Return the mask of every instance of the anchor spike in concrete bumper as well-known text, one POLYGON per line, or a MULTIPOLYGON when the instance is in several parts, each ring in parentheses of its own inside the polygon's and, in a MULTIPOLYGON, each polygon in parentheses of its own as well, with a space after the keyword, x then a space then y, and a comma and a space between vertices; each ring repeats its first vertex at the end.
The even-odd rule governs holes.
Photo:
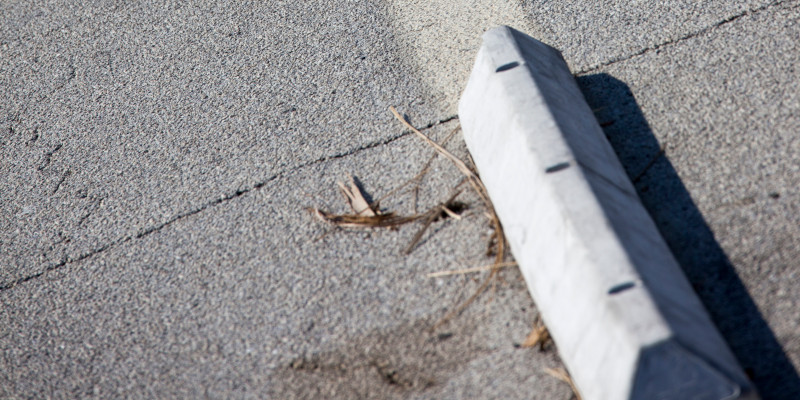
POLYGON ((559 52, 507 26, 486 32, 470 78, 459 105, 459 114, 466 142, 491 197, 531 293, 573 379, 584 399, 755 399, 759 397, 700 302, 640 200, 559 52))

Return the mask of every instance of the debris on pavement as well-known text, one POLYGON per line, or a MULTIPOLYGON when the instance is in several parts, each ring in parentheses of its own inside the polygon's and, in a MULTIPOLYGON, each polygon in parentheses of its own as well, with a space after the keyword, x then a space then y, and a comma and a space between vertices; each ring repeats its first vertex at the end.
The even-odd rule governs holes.
POLYGON ((373 217, 380 214, 379 205, 377 202, 371 204, 365 199, 364 195, 359 187, 355 182, 355 178, 351 176, 348 186, 341 182, 337 182, 338 185, 342 193, 348 202, 354 214, 360 216, 373 217))
POLYGON ((532 330, 520 346, 523 348, 531 348, 538 345, 540 351, 544 351, 545 347, 552 342, 549 332, 540 317, 537 317, 534 323, 532 330))
POLYGON ((509 256, 502 226, 484 185, 474 168, 448 151, 443 146, 459 128, 451 132, 440 144, 433 140, 410 124, 394 107, 389 107, 392 114, 407 128, 436 151, 417 175, 377 200, 370 202, 357 184, 355 178, 351 177, 348 185, 339 181, 338 185, 353 214, 334 214, 315 208, 308 209, 317 219, 341 228, 355 228, 359 229, 395 227, 418 221, 424 222, 402 253, 409 254, 419 242, 430 225, 439 219, 446 218, 461 219, 460 212, 466 208, 466 204, 456 201, 457 197, 462 193, 461 187, 466 181, 486 208, 486 215, 492 227, 492 233, 487 246, 487 256, 494 256, 494 261, 489 266, 460 270, 444 271, 428 275, 434 277, 482 271, 489 271, 488 275, 473 294, 466 300, 451 310, 434 325, 431 330, 435 330, 459 314, 482 294, 486 290, 502 268, 517 264, 506 260, 509 256), (452 190, 448 198, 423 213, 416 212, 416 200, 414 215, 400 215, 393 212, 381 210, 378 203, 414 183, 413 191, 417 195, 420 182, 430 168, 431 163, 437 154, 451 161, 464 177, 452 190))
POLYGON ((494 268, 502 268, 506 267, 517 266, 517 263, 513 261, 509 262, 505 262, 500 264, 491 264, 475 267, 466 268, 454 270, 448 270, 440 271, 432 273, 425 275, 429 278, 435 278, 445 276, 465 274, 486 271, 490 270, 494 268))
POLYGON ((553 377, 564 382, 568 384, 572 390, 573 394, 573 398, 576 400, 582 400, 579 392, 572 379, 568 373, 564 368, 560 367, 558 368, 546 368, 544 371, 553 377))

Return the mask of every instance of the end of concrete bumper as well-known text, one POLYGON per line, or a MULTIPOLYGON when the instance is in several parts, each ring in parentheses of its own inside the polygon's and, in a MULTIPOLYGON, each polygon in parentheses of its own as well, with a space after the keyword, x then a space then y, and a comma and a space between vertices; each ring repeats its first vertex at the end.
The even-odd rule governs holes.
POLYGON ((507 26, 487 31, 458 110, 466 142, 492 200, 531 293, 581 394, 586 399, 754 399, 758 396, 700 302, 640 200, 559 52, 507 26))

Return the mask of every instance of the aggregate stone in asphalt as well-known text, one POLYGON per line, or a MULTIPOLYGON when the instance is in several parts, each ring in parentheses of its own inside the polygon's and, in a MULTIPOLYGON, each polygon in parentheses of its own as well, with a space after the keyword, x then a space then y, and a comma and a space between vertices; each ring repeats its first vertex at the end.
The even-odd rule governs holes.
POLYGON ((3 21, 0 66, 0 84, 3 133, 0 154, 5 185, 0 206, 0 236, 4 249, 0 256, 0 287, 94 252, 121 239, 133 237, 210 202, 264 182, 279 172, 389 139, 398 132, 386 109, 392 105, 402 108, 420 126, 442 117, 432 109, 416 102, 426 95, 413 80, 413 72, 403 63, 388 20, 380 8, 367 1, 306 4, 272 1, 240 4, 136 2, 77 6, 67 2, 47 2, 40 7, 22 2, 5 3, 2 7, 3 21))
MULTIPOLYGON (((485 254, 489 227, 480 202, 468 194, 461 197, 470 205, 459 220, 437 221, 409 257, 402 253, 420 224, 394 229, 350 232, 333 229, 315 220, 304 207, 317 206, 336 212, 346 211, 335 182, 355 170, 369 192, 379 196, 414 176, 431 152, 416 137, 406 136, 392 143, 344 157, 317 163, 282 175, 262 187, 85 260, 65 266, 36 280, 2 292, 0 319, 4 357, 0 385, 3 395, 27 397, 68 396, 115 397, 129 395, 152 397, 365 398, 451 397, 566 398, 570 388, 546 374, 545 369, 560 366, 554 348, 544 351, 519 348, 535 318, 535 310, 518 270, 504 269, 495 287, 461 315, 432 332, 432 324, 472 294, 480 282, 474 274, 428 279, 431 272, 491 262, 485 254)), ((461 176, 443 159, 432 164, 432 178, 421 187, 418 207, 423 210, 447 198, 461 176)), ((407 193, 383 201, 385 208, 408 214, 413 211, 414 195, 407 193)), ((437 127, 439 139, 457 123, 437 127)))
POLYGON ((800 393, 796 369, 800 362, 800 298, 793 293, 800 279, 796 260, 800 259, 800 232, 798 178, 800 174, 800 83, 800 72, 796 69, 800 56, 797 2, 743 17, 699 36, 578 76, 578 81, 611 141, 632 178, 637 178, 636 189, 743 367, 751 374, 764 398, 796 398, 800 393))
POLYGON ((414 67, 415 77, 427 86, 435 100, 428 105, 442 109, 445 114, 457 112, 457 102, 469 75, 475 55, 481 43, 480 35, 489 28, 500 25, 509 25, 559 49, 574 72, 587 71, 602 65, 615 62, 703 33, 747 15, 761 12, 784 2, 763 0, 697 2, 690 0, 642 1, 617 0, 600 2, 580 0, 557 1, 455 0, 393 0, 386 6, 397 40, 405 51, 404 60, 414 67))
MULTIPOLYGON (((470 277, 429 281, 425 273, 479 263, 487 228, 479 212, 458 221, 442 221, 408 259, 398 253, 415 229, 320 236, 323 230, 302 208, 322 204, 343 211, 334 183, 354 172, 376 196, 413 175, 430 153, 401 130, 385 109, 394 104, 418 126, 450 121, 428 131, 440 139, 449 128, 483 30, 507 23, 562 50, 643 200, 728 341, 767 399, 800 397, 797 280, 798 238, 797 203, 798 142, 797 1, 623 2, 394 1, 384 4, 332 0, 319 3, 273 2, 131 3, 7 2, 0 5, 0 177, 0 349, 0 397, 197 397, 289 397, 327 393, 343 399, 385 393, 399 397, 567 398, 568 388, 542 371, 559 364, 553 353, 517 349, 536 314, 516 271, 506 270, 493 297, 487 294, 444 330, 430 334, 424 329, 476 288, 470 277)), ((458 177, 442 161, 431 174, 423 201, 440 201, 458 177)), ((408 198, 386 206, 409 207, 408 198)), ((451 146, 464 150, 458 137, 451 146)))

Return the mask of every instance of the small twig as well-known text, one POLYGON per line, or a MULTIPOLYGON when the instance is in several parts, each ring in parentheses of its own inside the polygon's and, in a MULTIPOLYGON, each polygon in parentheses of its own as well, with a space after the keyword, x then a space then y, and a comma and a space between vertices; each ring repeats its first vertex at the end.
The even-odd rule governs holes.
POLYGON ((399 216, 392 213, 388 213, 372 216, 366 216, 346 214, 339 215, 335 214, 331 214, 315 208, 307 209, 316 217, 321 220, 332 224, 338 227, 349 228, 364 228, 387 227, 394 227, 416 221, 427 216, 425 215, 399 216))
POLYGON ((413 190, 413 209, 415 213, 419 212, 418 202, 419 204, 419 197, 420 185, 416 184, 412 190, 413 190))
POLYGON ((482 283, 472 296, 462 303, 459 306, 452 310, 436 323, 432 328, 433 332, 434 331, 454 317, 459 314, 465 309, 473 302, 485 291, 492 279, 499 270, 500 269, 492 269, 490 273, 487 277, 482 283))
POLYGON ((462 161, 447 150, 410 124, 405 118, 400 115, 394 107, 390 107, 391 111, 397 119, 419 137, 432 147, 439 153, 452 162, 466 177, 477 193, 485 202, 489 202, 488 192, 477 174, 462 161))
POLYGON ((453 202, 457 196, 461 193, 461 190, 457 190, 463 182, 462 180, 454 189, 454 192, 447 201, 436 206, 423 215, 428 215, 422 227, 418 231, 412 239, 410 243, 406 248, 403 253, 407 255, 411 252, 416 245, 421 239, 424 233, 431 224, 440 216, 443 211, 447 209, 447 205, 453 202))
MULTIPOLYGON (((390 107, 391 112, 398 120, 439 153, 452 162, 467 179, 467 180, 484 203, 490 214, 490 220, 494 228, 496 235, 496 244, 495 265, 500 264, 504 261, 506 250, 506 243, 501 224, 492 203, 487 190, 475 171, 469 167, 465 163, 410 124, 394 107, 390 107)), ((434 330, 462 311, 479 297, 499 271, 499 268, 493 268, 486 279, 472 296, 445 316, 433 326, 434 330)))
POLYGON ((481 266, 462 269, 440 271, 432 273, 426 275, 426 277, 431 278, 462 274, 467 274, 476 272, 487 271, 493 269, 508 267, 517 265, 517 263, 512 261, 513 262, 504 262, 497 264, 492 264, 481 266))
POLYGON ((343 182, 337 182, 341 192, 351 209, 355 215, 373 217, 380 214, 378 202, 374 202, 370 205, 366 200, 364 194, 356 183, 354 177, 350 175, 349 186, 344 184, 343 182))
POLYGON ((439 211, 439 207, 436 207, 435 210, 430 210, 436 212, 429 212, 427 218, 424 222, 422 227, 419 229, 410 242, 408 246, 404 249, 403 254, 406 255, 410 254, 414 247, 421 239, 424 233, 436 218, 439 211))
POLYGON ((581 400, 581 396, 577 388, 572 379, 568 373, 564 368, 545 368, 544 371, 553 377, 566 383, 570 386, 576 400, 581 400))
POLYGON ((456 165, 459 170, 469 177, 473 177, 477 178, 477 175, 461 160, 437 143, 421 132, 408 122, 405 118, 401 116, 393 106, 389 106, 391 111, 397 119, 418 136, 425 141, 438 152, 447 158, 456 165))
POLYGON ((539 345, 539 350, 543 351, 546 345, 551 339, 548 331, 545 325, 541 319, 541 316, 537 316, 536 320, 534 322, 532 330, 520 346, 523 348, 527 348, 539 345))
POLYGON ((465 163, 410 124, 394 107, 390 107, 391 111, 396 118, 419 137, 441 154, 451 161, 465 176, 470 184, 484 203, 489 211, 491 216, 490 218, 496 232, 498 232, 498 243, 497 262, 502 262, 505 255, 505 239, 502 233, 502 228, 486 189, 483 183, 475 172, 470 168, 465 163))
MULTIPOLYGON (((377 200, 375 200, 371 206, 376 206, 379 202, 384 200, 411 184, 417 181, 417 188, 418 190, 419 183, 429 170, 433 161, 439 153, 435 151, 428 159, 419 173, 399 186, 393 189, 377 200)), ((442 141, 441 145, 446 144, 455 134, 460 129, 460 125, 449 133, 442 141)), ((415 211, 416 213, 416 206, 415 211)))
POLYGON ((448 215, 449 217, 454 219, 456 220, 460 220, 463 218, 462 217, 454 212, 453 212, 446 204, 441 206, 441 211, 448 215))

